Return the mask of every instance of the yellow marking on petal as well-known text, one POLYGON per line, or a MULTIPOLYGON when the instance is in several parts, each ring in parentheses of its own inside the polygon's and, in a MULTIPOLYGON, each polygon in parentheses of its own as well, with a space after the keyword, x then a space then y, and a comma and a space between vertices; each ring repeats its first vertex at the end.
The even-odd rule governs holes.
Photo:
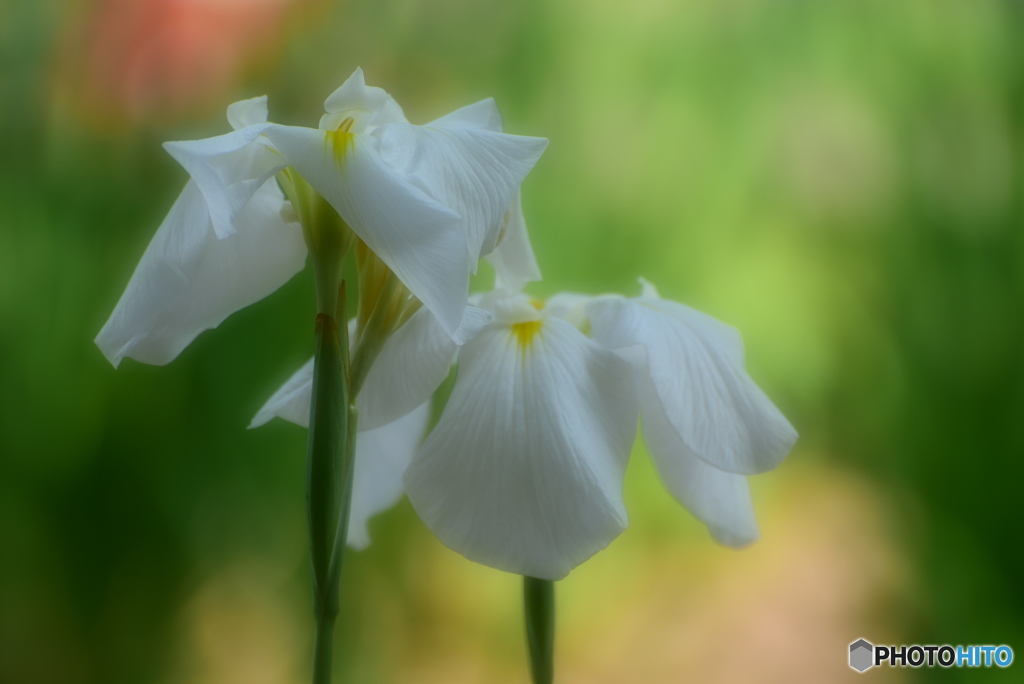
POLYGON ((542 310, 546 304, 542 300, 534 299, 530 299, 530 304, 537 310, 542 310))
POLYGON ((347 151, 354 141, 354 135, 349 131, 355 120, 351 117, 347 117, 341 124, 336 131, 326 131, 326 139, 328 148, 332 150, 337 162, 341 164, 347 151))
POLYGON ((518 340, 518 343, 521 349, 525 349, 531 346, 534 338, 540 331, 543 324, 542 320, 529 321, 513 324, 511 327, 513 333, 518 340))

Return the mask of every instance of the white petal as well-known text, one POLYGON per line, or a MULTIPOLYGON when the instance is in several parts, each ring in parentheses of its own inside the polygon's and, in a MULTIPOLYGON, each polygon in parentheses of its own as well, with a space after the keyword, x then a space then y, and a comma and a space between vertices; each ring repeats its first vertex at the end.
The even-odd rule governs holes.
POLYGON ((744 370, 742 360, 742 347, 737 345, 738 337, 726 326, 706 315, 678 304, 656 300, 657 309, 648 301, 639 302, 616 297, 601 297, 588 306, 594 339, 610 349, 620 349, 640 344, 646 349, 649 375, 669 421, 687 447, 708 464, 731 473, 753 474, 775 468, 789 452, 797 437, 795 430, 744 370))
POLYGON ((382 88, 366 86, 362 68, 357 68, 353 74, 324 101, 326 114, 322 117, 319 128, 323 130, 336 130, 346 118, 353 117, 352 131, 362 133, 373 127, 389 123, 406 121, 400 106, 382 88))
POLYGON ((547 298, 543 311, 545 315, 560 318, 567 321, 579 329, 583 326, 587 318, 587 305, 594 300, 594 296, 570 292, 562 292, 547 298))
POLYGON ((267 122, 268 116, 267 95, 232 103, 227 109, 227 119, 234 130, 239 130, 246 127, 267 122))
MULTIPOLYGON (((356 462, 347 543, 355 549, 365 548, 370 541, 366 523, 371 517, 393 506, 402 495, 402 477, 424 435, 430 415, 430 404, 429 400, 397 420, 376 429, 364 429, 361 418, 356 445, 356 462)), ((308 428, 313 359, 301 367, 258 412, 249 427, 258 427, 276 416, 308 428)))
POLYGON ((660 297, 659 293, 656 287, 653 283, 642 277, 637 279, 641 287, 641 298, 658 300, 660 297))
POLYGON ((262 426, 276 416, 308 429, 311 399, 314 363, 314 357, 307 362, 288 379, 264 404, 253 418, 248 428, 254 428, 262 426))
POLYGON ((402 123, 378 127, 372 134, 381 140, 381 155, 385 163, 429 193, 434 198, 460 215, 465 233, 470 257, 475 265, 477 259, 490 253, 496 246, 504 218, 521 184, 548 144, 546 139, 511 135, 475 128, 433 128, 402 123))
POLYGON ((475 103, 458 109, 427 124, 426 127, 433 128, 470 128, 493 131, 499 133, 503 132, 503 120, 494 98, 488 98, 475 103))
POLYGON ((268 179, 287 165, 283 157, 267 147, 259 136, 269 124, 254 125, 220 136, 201 140, 166 142, 163 147, 187 170, 206 200, 217 236, 223 238, 235 233, 234 222, 251 197, 268 179))
POLYGON ((430 405, 429 401, 396 421, 376 429, 359 432, 357 439, 355 469, 348 532, 348 545, 358 550, 369 546, 370 538, 366 523, 371 517, 392 507, 400 498, 403 492, 402 480, 404 473, 424 435, 430 416, 430 405))
POLYGON ((758 538, 758 530, 746 476, 721 471, 702 461, 687 447, 669 421, 647 370, 646 352, 642 346, 623 349, 619 353, 634 365, 637 394, 640 401, 644 441, 665 486, 681 504, 706 525, 715 539, 724 545, 738 547, 750 544, 758 538))
POLYGON ((237 233, 220 241, 215 236, 204 200, 194 182, 189 182, 150 243, 118 304, 96 339, 97 345, 115 366, 126 356, 144 363, 162 365, 171 361, 202 331, 216 326, 232 313, 267 296, 286 282, 304 266, 306 251, 300 225, 284 221, 282 213, 292 213, 276 184, 268 183, 257 192, 236 220, 237 233))
POLYGON ((732 362, 742 368, 745 363, 744 347, 741 334, 737 329, 716 319, 711 316, 693 308, 672 301, 661 299, 649 299, 642 297, 636 300, 652 309, 666 314, 683 322, 695 330, 699 330, 704 337, 708 339, 709 344, 717 345, 726 352, 732 362))
MULTIPOLYGON (((372 430, 396 421, 429 400, 449 372, 458 348, 455 342, 443 330, 427 309, 420 309, 388 340, 369 373, 358 398, 360 431, 372 430)), ((313 373, 313 359, 309 360, 263 405, 250 424, 250 428, 259 427, 276 416, 308 428, 313 373)), ((470 337, 491 320, 485 312, 467 306, 467 320, 463 325, 470 337)))
POLYGON ((475 336, 485 326, 492 321, 492 315, 488 311, 472 306, 467 306, 464 311, 462 320, 459 327, 452 336, 453 341, 460 346, 464 344, 475 336))
POLYGON ((302 176, 333 206, 356 233, 389 267, 419 300, 435 314, 446 332, 453 335, 461 323, 466 301, 470 266, 459 216, 429 197, 424 191, 407 182, 381 162, 376 137, 352 134, 340 154, 334 150, 331 136, 347 135, 299 127, 274 126, 265 133, 302 176))
POLYGON ((360 429, 371 429, 385 425, 404 415, 427 400, 447 376, 454 361, 458 347, 427 309, 421 308, 388 340, 368 374, 358 399, 360 429))
POLYGON ((542 276, 531 246, 521 203, 521 192, 517 191, 516 196, 506 214, 501 232, 502 236, 496 248, 485 257, 494 268, 496 274, 495 287, 519 291, 528 283, 541 280, 542 276))
POLYGON ((480 307, 490 312, 495 322, 509 325, 531 321, 540 321, 543 316, 535 301, 528 296, 513 290, 496 289, 481 295, 477 301, 480 307))
POLYGON ((443 543, 470 559, 505 571, 547 579, 558 579, 611 542, 628 525, 621 492, 624 471, 636 430, 637 408, 629 366, 560 319, 526 324, 542 326, 525 345, 513 326, 491 324, 461 350, 456 384, 441 418, 405 474, 406 491, 421 518, 443 543))

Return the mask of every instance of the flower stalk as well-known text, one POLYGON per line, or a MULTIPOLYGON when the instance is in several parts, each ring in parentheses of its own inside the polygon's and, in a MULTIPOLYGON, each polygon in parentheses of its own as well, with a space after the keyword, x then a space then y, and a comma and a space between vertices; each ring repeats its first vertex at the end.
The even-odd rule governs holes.
POLYGON ((351 361, 345 283, 341 276, 345 256, 353 240, 351 231, 337 213, 291 168, 279 174, 279 180, 298 213, 313 266, 317 298, 314 363, 307 450, 307 510, 310 539, 315 630, 312 684, 331 684, 333 636, 340 600, 340 578, 344 560, 351 503, 358 416, 351 381, 351 361))
POLYGON ((527 641, 530 658, 531 673, 534 684, 553 684, 553 658, 555 623, 554 581, 524 576, 524 605, 527 641))

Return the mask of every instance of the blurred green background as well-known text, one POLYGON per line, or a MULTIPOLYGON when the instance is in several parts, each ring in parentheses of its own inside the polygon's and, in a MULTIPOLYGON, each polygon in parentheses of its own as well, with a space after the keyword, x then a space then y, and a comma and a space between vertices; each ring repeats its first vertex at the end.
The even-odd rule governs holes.
MULTIPOLYGON (((547 0, 317 0, 2 0, 0 9, 0 683, 277 683, 306 682, 312 637, 304 517, 304 429, 278 421, 253 432, 244 428, 264 399, 311 353, 313 298, 309 269, 283 289, 204 334, 167 368, 127 362, 115 373, 92 343, 147 243, 186 179, 159 143, 227 132, 223 108, 234 100, 268 93, 274 121, 316 126, 324 98, 359 65, 420 123, 486 96, 496 96, 510 132, 547 136, 552 144, 524 186, 525 214, 546 280, 532 290, 540 297, 564 290, 637 292, 641 274, 675 298, 737 326, 745 334, 749 370, 802 434, 784 466, 753 481, 763 539, 741 553, 722 549, 663 490, 639 445, 626 480, 631 529, 559 585, 559 682, 853 682, 845 648, 859 636, 877 643, 1009 644, 1024 656, 1024 544, 1020 508, 1024 458, 1024 10, 1013 0, 547 0)), ((374 544, 347 564, 338 648, 339 682, 527 682, 517 578, 471 564, 440 546, 405 502, 371 523, 374 544)), ((1020 662, 1008 670, 876 670, 870 676, 891 681, 1019 681, 1020 662)))

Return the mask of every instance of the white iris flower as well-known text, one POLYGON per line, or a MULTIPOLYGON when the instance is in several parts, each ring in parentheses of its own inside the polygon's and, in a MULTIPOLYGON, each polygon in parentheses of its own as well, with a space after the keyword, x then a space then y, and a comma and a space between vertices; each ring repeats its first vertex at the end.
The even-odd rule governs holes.
POLYGON ((233 312, 272 293, 303 268, 306 250, 297 216, 272 177, 291 165, 330 203, 360 239, 436 317, 443 330, 458 341, 466 340, 474 326, 463 327, 469 276, 480 257, 491 254, 518 207, 519 185, 547 146, 547 139, 505 135, 494 100, 486 100, 456 111, 423 127, 408 124, 399 106, 383 89, 366 86, 360 69, 327 99, 319 130, 267 123, 266 97, 234 103, 227 110, 233 132, 206 140, 165 143, 165 148, 192 176, 151 242, 109 320, 95 341, 115 367, 125 357, 160 365, 170 362, 202 331, 216 326, 233 312))
MULTIPOLYGON (((776 467, 794 445, 797 432, 745 372, 742 343, 736 330, 699 311, 660 298, 645 280, 641 298, 557 294, 544 305, 512 290, 500 289, 472 301, 492 314, 493 320, 460 349, 422 310, 388 342, 359 399, 361 412, 376 426, 375 412, 389 405, 387 420, 426 401, 457 359, 457 381, 439 422, 413 459, 392 459, 392 470, 377 472, 397 492, 401 480, 416 511, 441 541, 467 558, 502 570, 544 579, 559 579, 609 543, 625 529, 628 519, 622 497, 623 477, 636 432, 638 414, 643 416, 643 437, 663 482, 676 499, 707 526, 716 540, 731 547, 749 544, 759 536, 746 476, 776 467), (388 397, 372 410, 366 394, 388 397)), ((293 421, 308 414, 311 377, 308 364, 267 403, 253 423, 263 423, 275 414, 293 421)))
POLYGON ((737 331, 694 309, 660 299, 653 287, 645 283, 643 296, 632 300, 617 296, 556 295, 544 306, 520 294, 496 291, 479 302, 494 314, 494 320, 459 352, 459 377, 440 421, 405 474, 406 491, 422 519, 446 545, 473 560, 517 574, 555 580, 609 544, 628 524, 622 497, 623 476, 635 434, 638 411, 643 417, 643 437, 667 489, 725 545, 742 546, 755 540, 758 534, 745 475, 777 466, 796 440, 796 432, 744 371, 742 344, 737 331))

